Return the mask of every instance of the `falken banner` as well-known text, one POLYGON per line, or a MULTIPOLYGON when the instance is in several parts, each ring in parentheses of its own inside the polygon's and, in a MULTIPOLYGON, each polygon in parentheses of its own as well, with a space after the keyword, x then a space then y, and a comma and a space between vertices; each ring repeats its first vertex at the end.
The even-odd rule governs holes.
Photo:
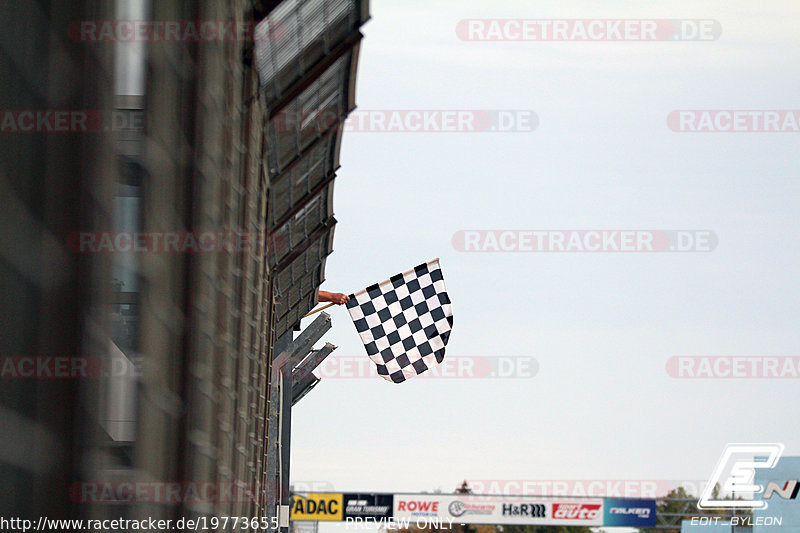
POLYGON ((636 499, 610 498, 604 498, 604 514, 603 525, 614 527, 622 526, 629 527, 656 527, 656 500, 636 499))
POLYGON ((554 525, 575 526, 603 526, 603 498, 541 498, 498 496, 405 494, 395 494, 394 499, 394 507, 393 516, 398 519, 411 518, 440 519, 460 524, 554 525))

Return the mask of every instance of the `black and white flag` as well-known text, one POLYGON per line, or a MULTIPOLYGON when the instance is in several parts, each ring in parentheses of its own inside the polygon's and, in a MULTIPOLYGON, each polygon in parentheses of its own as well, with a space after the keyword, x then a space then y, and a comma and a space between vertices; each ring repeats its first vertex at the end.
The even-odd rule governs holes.
POLYGON ((437 258, 351 295, 346 306, 370 358, 377 366, 378 374, 385 379, 399 383, 411 378, 442 362, 453 322, 452 308, 437 258))

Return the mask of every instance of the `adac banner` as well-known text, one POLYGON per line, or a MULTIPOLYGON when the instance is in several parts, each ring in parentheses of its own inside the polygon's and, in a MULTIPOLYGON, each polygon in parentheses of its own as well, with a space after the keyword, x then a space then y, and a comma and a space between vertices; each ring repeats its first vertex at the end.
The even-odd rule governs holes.
POLYGON ((306 521, 343 521, 343 493, 297 493, 293 495, 291 515, 291 520, 306 521))
POLYGON ((627 499, 605 498, 604 503, 604 512, 603 525, 611 527, 625 526, 628 527, 656 527, 656 504, 655 500, 640 499, 627 499))
POLYGON ((344 519, 361 517, 362 518, 387 518, 392 516, 393 506, 393 494, 355 493, 343 493, 343 515, 344 519))
POLYGON ((499 496, 413 494, 395 494, 393 516, 397 518, 432 518, 462 524, 554 525, 579 526, 603 526, 603 498, 542 498, 499 496))

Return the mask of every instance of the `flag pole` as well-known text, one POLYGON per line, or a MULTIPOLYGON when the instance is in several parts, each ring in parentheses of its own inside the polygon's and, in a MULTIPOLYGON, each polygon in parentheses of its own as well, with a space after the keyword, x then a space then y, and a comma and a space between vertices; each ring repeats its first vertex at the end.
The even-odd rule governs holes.
POLYGON ((313 310, 307 314, 302 318, 304 318, 321 311, 325 309, 334 305, 336 304, 332 302, 330 303, 317 309, 313 310))

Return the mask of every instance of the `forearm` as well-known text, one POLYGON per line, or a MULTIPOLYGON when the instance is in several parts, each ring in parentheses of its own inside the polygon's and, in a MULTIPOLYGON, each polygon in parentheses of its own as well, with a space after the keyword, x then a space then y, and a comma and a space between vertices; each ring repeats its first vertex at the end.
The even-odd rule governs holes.
POLYGON ((318 302, 330 302, 339 305, 345 304, 349 301, 349 297, 345 294, 341 293, 334 293, 326 291, 318 290, 318 302))
POLYGON ((320 303, 327 302, 332 302, 333 300, 333 293, 327 291, 319 290, 318 296, 318 300, 320 303))

